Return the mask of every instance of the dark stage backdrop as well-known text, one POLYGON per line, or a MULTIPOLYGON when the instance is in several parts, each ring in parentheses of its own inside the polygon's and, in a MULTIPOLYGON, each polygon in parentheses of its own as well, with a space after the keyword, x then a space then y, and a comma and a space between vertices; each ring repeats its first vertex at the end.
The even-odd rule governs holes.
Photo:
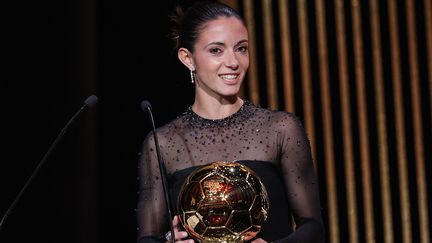
POLYGON ((100 100, 96 106, 84 111, 72 125, 18 202, 5 222, 0 232, 0 243, 31 242, 134 242, 136 235, 135 211, 137 194, 137 160, 142 140, 151 129, 149 119, 140 108, 140 103, 144 98, 152 102, 155 124, 159 126, 172 119, 189 105, 193 95, 188 72, 181 67, 171 52, 172 44, 168 38, 168 14, 175 1, 149 1, 127 0, 123 1, 69 0, 58 1, 42 0, 16 3, 3 9, 8 13, 3 35, 2 61, 2 124, 1 128, 2 156, 0 167, 0 212, 3 216, 60 131, 89 95, 96 94, 100 100))

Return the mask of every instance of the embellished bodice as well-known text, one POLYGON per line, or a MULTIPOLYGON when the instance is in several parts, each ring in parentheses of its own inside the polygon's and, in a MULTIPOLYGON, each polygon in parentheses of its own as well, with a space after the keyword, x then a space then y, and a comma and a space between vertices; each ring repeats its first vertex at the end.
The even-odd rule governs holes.
MULTIPOLYGON (((168 173, 171 174, 175 171, 192 166, 202 165, 211 162, 219 160, 231 161, 240 160, 257 160, 278 163, 281 156, 281 149, 284 139, 291 139, 289 134, 285 134, 284 129, 291 123, 298 123, 292 114, 286 112, 272 111, 258 107, 247 101, 246 100, 239 110, 230 116, 222 119, 212 120, 201 117, 192 111, 190 107, 182 114, 173 121, 157 129, 157 133, 163 158, 167 168, 168 173)), ((295 141, 295 136, 291 138, 295 141)), ((152 146, 151 141, 149 146, 152 146)))
MULTIPOLYGON (((216 161, 247 161, 254 164, 256 170, 270 170, 278 173, 270 177, 277 178, 277 186, 272 185, 270 189, 279 188, 276 193, 280 195, 285 192, 284 199, 279 207, 286 209, 284 214, 273 214, 268 222, 278 222, 281 226, 276 230, 282 233, 277 234, 269 232, 265 239, 275 239, 270 235, 287 236, 291 231, 288 213, 289 208, 298 216, 311 209, 307 208, 312 205, 315 214, 319 213, 318 189, 311 156, 309 142, 304 129, 298 118, 291 113, 283 111, 276 111, 260 107, 246 100, 237 112, 223 119, 212 120, 201 117, 192 111, 190 107, 174 120, 156 129, 160 148, 160 154, 166 169, 171 186, 180 184, 185 176, 177 177, 181 173, 190 172, 193 168, 216 161), (310 200, 312 204, 304 204, 303 200, 310 200)), ((164 199, 164 195, 153 134, 149 133, 144 140, 138 165, 139 191, 139 197, 137 205, 138 238, 151 235, 162 235, 169 228, 167 224, 167 211, 164 199)))

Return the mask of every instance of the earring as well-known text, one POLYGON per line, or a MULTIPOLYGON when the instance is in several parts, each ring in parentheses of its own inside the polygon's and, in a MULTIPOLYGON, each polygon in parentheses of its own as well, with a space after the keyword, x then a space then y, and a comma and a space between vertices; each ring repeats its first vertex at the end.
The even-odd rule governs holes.
POLYGON ((195 82, 194 75, 194 71, 192 70, 190 70, 191 79, 191 83, 194 83, 195 82))

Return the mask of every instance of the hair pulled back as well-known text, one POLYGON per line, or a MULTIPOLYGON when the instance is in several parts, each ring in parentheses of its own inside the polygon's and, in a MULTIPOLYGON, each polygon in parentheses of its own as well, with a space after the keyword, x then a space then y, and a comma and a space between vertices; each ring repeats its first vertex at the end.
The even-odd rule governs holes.
POLYGON ((240 20, 244 24, 245 24, 243 19, 236 10, 225 4, 215 1, 209 1, 198 1, 194 3, 189 7, 178 5, 175 10, 175 13, 170 17, 173 24, 171 31, 171 38, 174 42, 174 48, 177 49, 182 47, 187 49, 192 52, 194 52, 194 46, 202 30, 208 22, 216 19, 220 17, 234 17, 240 20))

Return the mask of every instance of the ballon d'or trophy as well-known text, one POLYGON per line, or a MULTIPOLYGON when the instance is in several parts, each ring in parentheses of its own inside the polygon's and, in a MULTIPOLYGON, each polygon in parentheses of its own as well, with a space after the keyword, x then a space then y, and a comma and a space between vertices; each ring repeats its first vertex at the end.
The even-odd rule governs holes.
POLYGON ((205 243, 209 242, 234 243, 247 241, 255 237, 260 230, 268 215, 269 203, 268 195, 265 187, 260 179, 255 172, 246 166, 236 162, 217 161, 197 168, 186 179, 181 188, 178 199, 178 211, 181 223, 190 236, 199 242, 205 243))

